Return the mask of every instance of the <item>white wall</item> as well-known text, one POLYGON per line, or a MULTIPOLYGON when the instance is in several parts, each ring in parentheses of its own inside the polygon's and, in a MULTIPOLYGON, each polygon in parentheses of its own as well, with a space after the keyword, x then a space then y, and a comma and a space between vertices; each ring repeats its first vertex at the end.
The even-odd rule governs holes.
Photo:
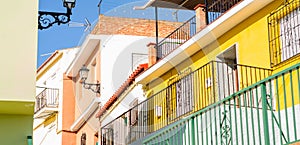
POLYGON ((142 85, 138 85, 132 89, 121 101, 120 99, 117 105, 111 112, 108 112, 101 123, 101 127, 102 127, 113 120, 114 119, 118 117, 128 110, 134 106, 130 106, 131 103, 137 99, 139 103, 146 99, 146 97, 145 97, 142 89, 142 85))
POLYGON ((62 134, 57 134, 57 122, 55 121, 51 123, 46 125, 43 125, 34 131, 33 136, 33 145, 60 145, 62 142, 62 134))
MULTIPOLYGON (((58 110, 59 110, 57 118, 55 118, 55 121, 49 124, 45 123, 45 118, 35 118, 34 120, 33 129, 33 144, 36 145, 46 145, 61 144, 62 136, 61 134, 57 134, 57 130, 58 131, 62 129, 62 113, 59 113, 62 111, 63 93, 63 75, 70 64, 73 60, 78 49, 79 48, 73 48, 75 49, 71 49, 59 50, 60 53, 63 53, 62 58, 57 62, 37 80, 36 85, 41 87, 50 88, 55 88, 59 89, 59 103, 58 110)), ((37 88, 36 91, 37 96, 44 88, 37 88)))
MULTIPOLYGON (((117 35, 116 35, 114 35, 105 40, 101 45, 101 97, 103 105, 113 94, 124 82, 129 76, 135 68, 131 68, 132 62, 132 53, 148 54, 148 49, 146 45, 151 42, 155 42, 155 38, 150 38, 142 36, 117 35)), ((142 62, 143 63, 146 61, 142 62)))

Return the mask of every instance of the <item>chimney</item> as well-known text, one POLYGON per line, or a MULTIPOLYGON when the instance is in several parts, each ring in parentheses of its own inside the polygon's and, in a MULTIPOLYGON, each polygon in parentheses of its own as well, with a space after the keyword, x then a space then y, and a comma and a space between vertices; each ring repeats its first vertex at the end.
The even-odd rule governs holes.
POLYGON ((147 45, 148 49, 148 67, 149 67, 155 64, 156 63, 157 55, 155 45, 156 47, 156 43, 150 43, 147 45))
POLYGON ((205 26, 206 28, 207 23, 206 25, 206 20, 205 5, 203 4, 198 4, 194 9, 196 13, 196 28, 197 32, 198 32, 204 28, 205 26))

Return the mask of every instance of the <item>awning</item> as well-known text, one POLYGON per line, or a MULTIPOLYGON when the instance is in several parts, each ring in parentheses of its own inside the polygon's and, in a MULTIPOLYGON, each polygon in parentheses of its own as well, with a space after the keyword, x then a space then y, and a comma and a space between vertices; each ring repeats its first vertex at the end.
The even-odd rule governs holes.
MULTIPOLYGON (((183 9, 194 10, 195 7, 199 4, 204 4, 205 2, 205 0, 150 0, 143 6, 136 6, 135 9, 144 9, 148 7, 155 7, 168 8, 179 9, 183 9)), ((213 1, 211 0, 206 0, 209 1, 213 1)))

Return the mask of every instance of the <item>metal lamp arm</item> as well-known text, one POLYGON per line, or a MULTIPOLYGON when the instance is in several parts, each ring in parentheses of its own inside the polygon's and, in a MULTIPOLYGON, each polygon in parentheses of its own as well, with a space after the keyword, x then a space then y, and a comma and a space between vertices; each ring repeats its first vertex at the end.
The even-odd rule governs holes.
POLYGON ((93 84, 91 83, 86 83, 84 80, 83 85, 83 86, 85 89, 89 89, 96 93, 99 93, 100 95, 100 83, 93 84))

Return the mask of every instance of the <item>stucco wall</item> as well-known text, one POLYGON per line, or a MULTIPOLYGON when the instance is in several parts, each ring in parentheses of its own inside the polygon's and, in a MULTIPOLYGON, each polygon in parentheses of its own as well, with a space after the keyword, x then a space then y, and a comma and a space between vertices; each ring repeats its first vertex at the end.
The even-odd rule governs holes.
POLYGON ((0 78, 0 100, 32 101, 34 101, 35 91, 35 77, 36 69, 37 35, 37 19, 38 1, 32 1, 28 2, 20 0, 15 1, 8 1, 0 6, 0 16, 1 20, 0 29, 0 40, 1 38, 0 48, 2 52, 0 54, 0 68, 6 68, 2 72, 0 78))
POLYGON ((1 144, 6 145, 27 145, 27 136, 32 136, 32 125, 33 119, 31 115, 14 115, 4 114, 0 114, 0 136, 1 144))

